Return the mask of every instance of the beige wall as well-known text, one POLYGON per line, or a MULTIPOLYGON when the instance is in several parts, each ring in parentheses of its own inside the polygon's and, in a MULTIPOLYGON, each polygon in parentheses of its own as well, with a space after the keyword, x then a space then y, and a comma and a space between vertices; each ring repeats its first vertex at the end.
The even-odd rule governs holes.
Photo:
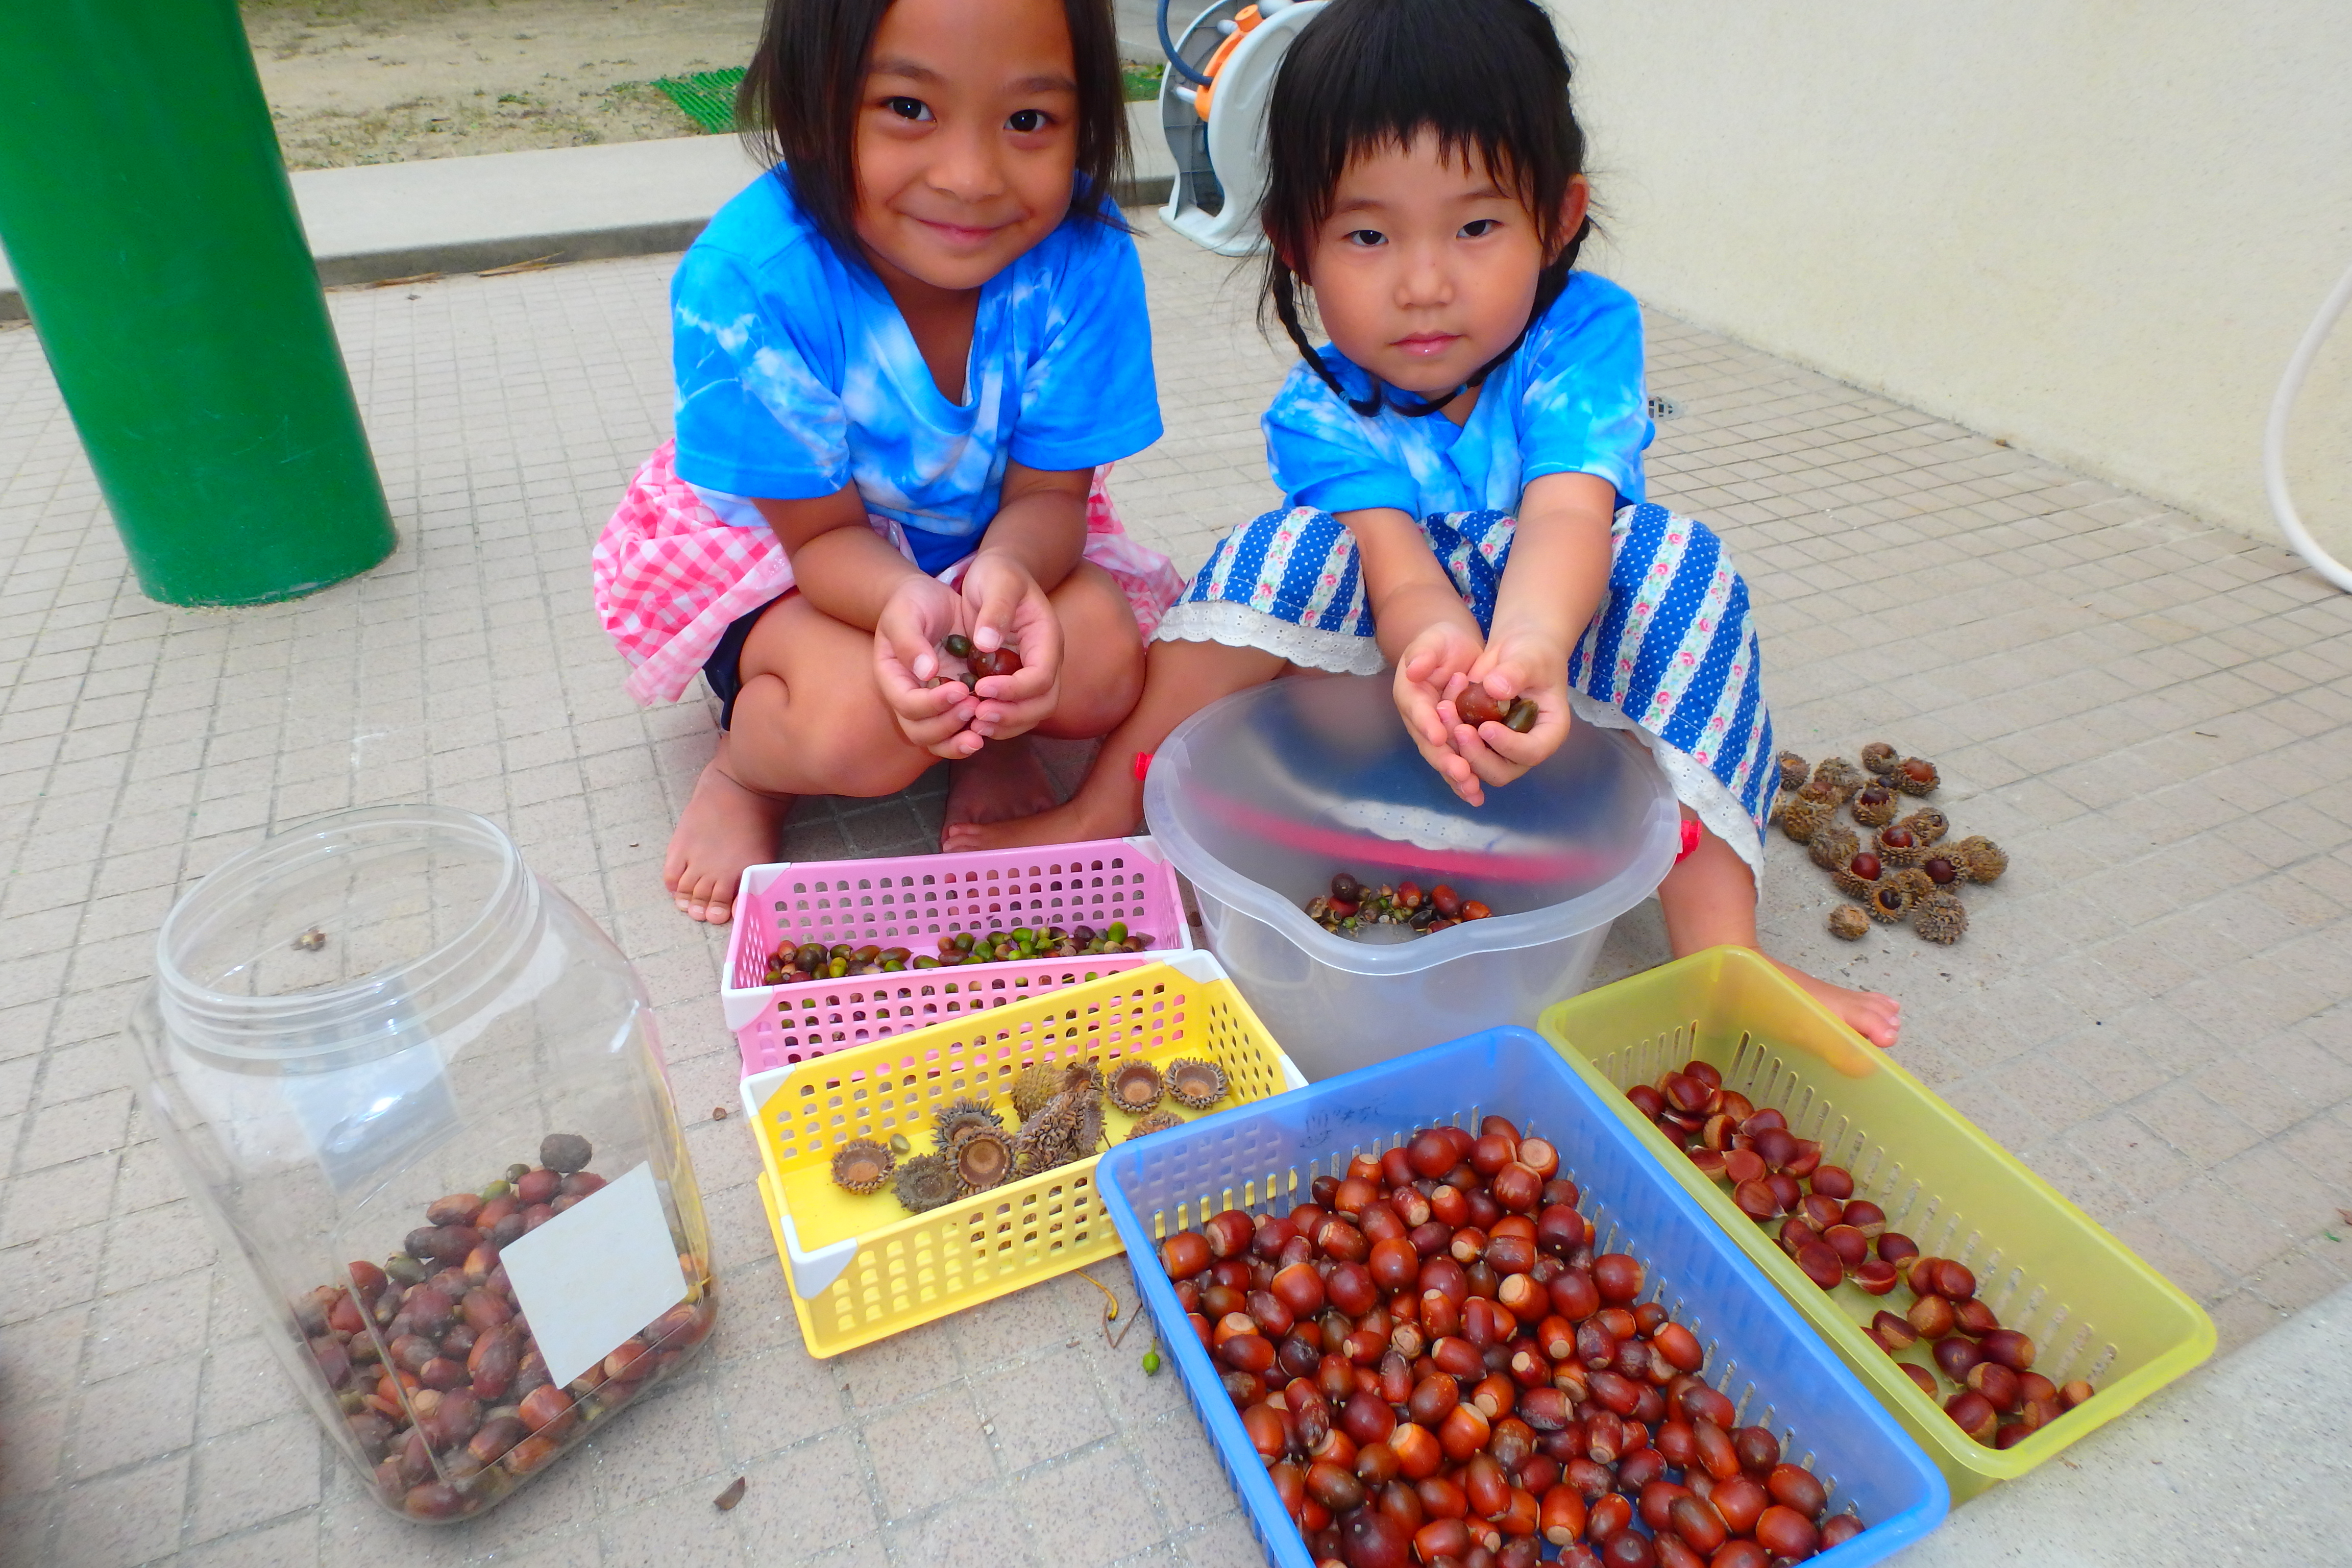
MULTIPOLYGON (((1593 259, 1658 307, 2251 534, 2275 538, 2259 477, 2261 431, 2283 363, 2326 291, 2352 261, 2352 0, 1552 0, 1571 51, 1610 237, 1593 259)), ((2297 419, 2292 469, 2305 518, 2339 555, 2352 557, 2352 317, 2322 358, 2297 419)))

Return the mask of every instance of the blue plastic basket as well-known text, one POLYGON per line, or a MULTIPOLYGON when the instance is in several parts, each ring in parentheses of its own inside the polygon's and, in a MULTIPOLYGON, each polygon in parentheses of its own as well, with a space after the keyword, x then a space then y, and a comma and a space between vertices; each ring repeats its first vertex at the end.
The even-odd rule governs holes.
POLYGON ((1868 1527, 1852 1541, 1812 1560, 1829 1568, 1854 1568, 1882 1560, 1936 1529, 1949 1510, 1948 1489, 1939 1471, 1756 1267, 1538 1035, 1508 1026, 1476 1034, 1118 1146, 1098 1162, 1097 1186, 1129 1253, 1148 1307, 1265 1551, 1276 1568, 1313 1568, 1312 1561, 1158 1262, 1157 1241, 1228 1206, 1287 1213, 1319 1174, 1341 1174, 1354 1154, 1384 1152, 1414 1128, 1442 1122, 1475 1127, 1481 1115, 1500 1114, 1558 1147, 1563 1173, 1579 1183, 1599 1250, 1630 1252, 1647 1270, 1643 1300, 1659 1300, 1697 1335, 1708 1356, 1702 1374, 1738 1405, 1742 1424, 1769 1426, 1792 1458, 1811 1467, 1830 1492, 1832 1512, 1854 1508, 1868 1527))

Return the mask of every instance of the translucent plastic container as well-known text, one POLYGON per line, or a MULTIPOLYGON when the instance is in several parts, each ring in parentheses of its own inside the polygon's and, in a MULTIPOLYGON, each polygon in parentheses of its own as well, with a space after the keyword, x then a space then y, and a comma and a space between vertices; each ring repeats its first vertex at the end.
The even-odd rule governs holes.
POLYGON ((1194 887, 1206 940, 1261 1017, 1312 1079, 1496 1025, 1531 1024, 1542 1008, 1581 989, 1612 920, 1653 891, 1672 865, 1679 842, 1678 811, 1668 785, 1643 744, 1627 734, 1579 723, 1547 763, 1475 809, 1456 798, 1410 742, 1383 676, 1281 679, 1213 703, 1181 726, 1158 751, 1146 783, 1145 809, 1154 840, 1194 887), (1368 881, 1445 882, 1494 910, 1493 916, 1431 935, 1382 942, 1324 931, 1302 910, 1342 869, 1368 881))
POLYGON ((1830 1513, 1855 1512, 1866 1527, 1858 1536, 1811 1559, 1828 1568, 1857 1568, 1884 1559, 1937 1529, 1948 1510, 1948 1490, 1935 1468, 1726 1234, 1543 1041, 1524 1029, 1502 1028, 1427 1049, 1115 1147, 1097 1165, 1101 1201, 1127 1249, 1143 1300, 1270 1565, 1311 1568, 1312 1561, 1211 1361, 1159 1262, 1159 1241, 1228 1206, 1285 1215, 1306 1198, 1316 1176, 1342 1173, 1354 1154, 1385 1152, 1416 1128, 1439 1123, 1475 1128, 1482 1114, 1501 1114, 1557 1146, 1561 1173, 1579 1183, 1596 1250, 1631 1253, 1645 1268, 1643 1301, 1661 1301, 1706 1348, 1701 1376, 1735 1403, 1741 1423, 1769 1427, 1791 1458, 1813 1469, 1828 1491, 1830 1513))
MULTIPOLYGON (((275 1349, 305 1403, 380 1503, 409 1517, 442 1521, 478 1513, 550 1465, 692 1354, 714 1326, 707 1226, 665 1078, 647 996, 625 957, 576 907, 532 876, 498 827, 465 812, 407 805, 340 813, 268 839, 211 872, 163 921, 153 982, 131 1019, 142 1099, 223 1251, 247 1269, 275 1349)), ((626 1445, 605 1444, 606 1463, 628 1464, 626 1445)))

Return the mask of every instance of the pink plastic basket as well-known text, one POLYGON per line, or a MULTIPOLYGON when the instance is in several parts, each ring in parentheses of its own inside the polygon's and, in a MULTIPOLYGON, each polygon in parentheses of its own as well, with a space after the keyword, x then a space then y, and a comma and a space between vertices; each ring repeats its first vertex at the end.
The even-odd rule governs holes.
POLYGON ((932 952, 945 933, 1022 925, 1106 926, 1118 920, 1154 939, 1154 954, 1192 946, 1175 874, 1147 836, 1035 848, 770 865, 747 868, 736 900, 722 997, 728 1025, 737 1037, 747 1075, 939 1021, 978 1005, 999 1005, 1147 962, 1145 954, 1012 962, 772 986, 760 984, 769 954, 785 942, 876 942, 932 952))

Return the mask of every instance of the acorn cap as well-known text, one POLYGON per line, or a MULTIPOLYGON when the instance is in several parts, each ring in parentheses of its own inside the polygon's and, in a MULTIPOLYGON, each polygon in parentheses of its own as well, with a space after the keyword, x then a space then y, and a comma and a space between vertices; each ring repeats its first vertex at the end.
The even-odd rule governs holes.
POLYGON ((1916 866, 1927 858, 1930 852, 1927 847, 1916 842, 1907 847, 1890 847, 1885 841, 1885 828, 1874 834, 1873 850, 1885 866, 1901 868, 1916 866))
POLYGON ((1915 931, 1925 940, 1948 945, 1957 941, 1966 931, 1968 921, 1967 912, 1962 901, 1948 891, 1937 889, 1918 900, 1913 910, 1912 922, 1915 931))
POLYGON ((1908 888, 1891 879, 1883 879, 1871 892, 1864 906, 1871 918, 1882 923, 1897 923, 1909 916, 1916 899, 1908 888))
POLYGON ((1109 1082, 1110 1098, 1120 1110, 1138 1115, 1151 1111, 1160 1102, 1165 1090, 1160 1070, 1147 1060, 1134 1059, 1122 1064, 1111 1076, 1109 1082))
POLYGON ((1224 1097, 1228 1088, 1226 1073, 1214 1063, 1196 1058, 1184 1058, 1171 1061, 1165 1074, 1169 1095, 1181 1104, 1194 1110, 1206 1110, 1224 1097))
POLYGON ((1894 747, 1883 742, 1872 742, 1862 747, 1860 754, 1864 767, 1872 773, 1881 775, 1887 773, 1899 765, 1899 754, 1894 747))
POLYGON ((1833 909, 1829 915, 1827 924, 1832 934, 1847 941, 1858 940, 1871 930, 1871 921, 1864 910, 1851 904, 1843 904, 1833 909))
POLYGON ((1837 791, 1842 799, 1849 797, 1868 782, 1868 776, 1844 757, 1830 757, 1817 764, 1811 775, 1813 783, 1826 785, 1837 791))
POLYGON ((1789 838, 1801 844, 1809 843, 1818 829, 1831 819, 1836 808, 1832 803, 1805 799, 1801 795, 1788 804, 1783 812, 1780 824, 1783 832, 1789 838))
POLYGON ((896 1162, 889 1149, 870 1140, 854 1140, 838 1147, 831 1162, 831 1179, 847 1191, 863 1195, 877 1192, 892 1175, 896 1162))
POLYGON ((1937 890, 1937 885, 1925 870, 1916 868, 1904 868, 1886 873, 1882 879, 1885 883, 1901 887, 1907 890, 1916 903, 1937 890))
POLYGON ((1780 787, 1786 790, 1794 790, 1805 783, 1810 775, 1810 768, 1804 758, 1792 751, 1782 751, 1777 758, 1778 775, 1780 787))
POLYGON ((1810 857, 1816 865, 1826 870, 1832 870, 1846 864, 1860 848, 1859 841, 1853 831, 1832 820, 1817 829, 1808 845, 1810 857))
POLYGON ((1874 880, 1864 879, 1853 871, 1849 865, 1841 865, 1831 869, 1832 878, 1841 890, 1850 898, 1866 903, 1878 883, 1874 880))
POLYGON ((982 1102, 965 1096, 942 1106, 935 1112, 934 1133, 936 1148, 941 1152, 950 1152, 958 1146, 963 1137, 981 1128, 1003 1129, 1003 1123, 1001 1114, 982 1102))
POLYGON ((1950 824, 1945 814, 1935 807, 1923 807, 1905 816, 1899 825, 1911 830, 1923 845, 1931 846, 1938 844, 1949 832, 1950 824))
POLYGON ((1875 781, 1856 793, 1851 804, 1851 810, 1857 822, 1869 826, 1881 826, 1892 821, 1898 807, 1898 795, 1882 781, 1875 781))
POLYGON ((898 1164, 894 1182, 894 1194, 902 1205, 915 1213, 925 1212, 952 1201, 957 1196, 957 1180, 953 1170, 945 1158, 936 1155, 917 1155, 898 1164))
POLYGON ((1945 848, 1944 856, 1951 860, 1961 881, 1989 884, 1999 879, 2008 868, 2009 860, 2006 853, 1991 841, 1980 837, 1972 837, 1945 848))
POLYGON ((1014 1142, 1015 1178, 1025 1178, 1068 1162, 1072 1157, 1067 1127, 1049 1114, 1042 1113, 1026 1120, 1014 1142))
POLYGON ((1037 1063, 1024 1069, 1014 1078, 1010 1089, 1010 1096, 1019 1117, 1024 1121, 1037 1114, 1062 1089, 1063 1067, 1053 1063, 1037 1063))
POLYGON ((1127 1134, 1128 1142, 1182 1124, 1182 1119, 1171 1110, 1163 1109, 1152 1112, 1138 1120, 1127 1134))
POLYGON ((969 1194, 999 1185, 1012 1174, 1015 1162, 1012 1141, 1000 1129, 983 1128, 971 1131, 957 1146, 950 1161, 958 1179, 960 1194, 969 1194))

